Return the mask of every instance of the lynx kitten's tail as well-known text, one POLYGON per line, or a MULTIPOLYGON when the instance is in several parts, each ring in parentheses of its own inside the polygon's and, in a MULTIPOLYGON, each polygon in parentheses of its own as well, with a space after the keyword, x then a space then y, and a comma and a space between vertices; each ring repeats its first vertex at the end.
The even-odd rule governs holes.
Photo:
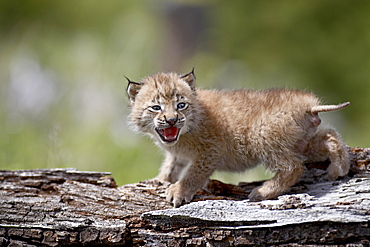
POLYGON ((335 105, 321 105, 312 107, 311 112, 311 113, 316 114, 314 113, 325 112, 339 110, 344 108, 350 105, 350 102, 346 102, 341 104, 335 105))

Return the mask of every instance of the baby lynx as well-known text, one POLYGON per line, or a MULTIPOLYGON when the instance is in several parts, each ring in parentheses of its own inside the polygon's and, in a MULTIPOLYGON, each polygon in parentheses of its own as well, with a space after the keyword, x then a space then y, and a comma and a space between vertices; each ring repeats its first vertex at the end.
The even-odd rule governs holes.
POLYGON ((172 182, 167 192, 167 200, 178 208, 184 201, 189 202, 197 191, 205 186, 214 171, 219 170, 239 172, 262 163, 268 168, 275 172, 275 176, 260 187, 254 189, 249 196, 251 202, 273 198, 290 188, 300 177, 304 170, 304 163, 308 161, 324 161, 329 158, 331 163, 327 170, 328 178, 334 180, 347 174, 349 170, 349 157, 345 145, 337 132, 332 129, 317 128, 320 124, 319 112, 339 110, 349 105, 349 102, 337 105, 320 105, 318 98, 309 93, 295 90, 281 89, 258 91, 241 90, 231 91, 202 90, 195 87, 195 76, 193 71, 184 75, 172 73, 159 73, 145 78, 139 83, 129 81, 127 89, 131 110, 129 122, 135 130, 149 134, 161 148, 165 150, 166 156, 157 179, 172 182), (187 165, 191 165, 182 177, 182 172, 187 165))

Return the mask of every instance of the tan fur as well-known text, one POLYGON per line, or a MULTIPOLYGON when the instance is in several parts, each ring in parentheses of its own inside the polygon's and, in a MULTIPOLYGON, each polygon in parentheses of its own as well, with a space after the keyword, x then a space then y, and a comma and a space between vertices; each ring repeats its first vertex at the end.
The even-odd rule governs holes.
POLYGON ((208 183, 209 178, 215 170, 234 171, 243 171, 262 163, 277 174, 273 178, 254 190, 249 196, 251 201, 256 201, 273 198, 290 188, 299 178, 304 170, 303 163, 309 161, 324 161, 329 158, 332 162, 328 169, 328 179, 335 179, 348 173, 349 167, 349 158, 345 146, 337 132, 331 129, 317 129, 321 121, 318 115, 321 109, 326 111, 340 109, 344 105, 322 107, 317 97, 309 93, 295 90, 282 89, 259 91, 240 90, 232 91, 201 90, 195 88, 195 77, 193 72, 183 76, 173 73, 161 73, 145 78, 139 83, 130 82, 127 91, 130 99, 131 113, 129 117, 130 125, 136 130, 149 134, 160 147, 165 150, 166 156, 157 179, 173 183, 167 191, 167 199, 176 207, 180 206, 184 201, 190 201, 196 192, 208 183), (163 140, 155 129, 161 129, 170 127, 177 127, 181 129, 177 140, 169 142, 163 140), (183 169, 190 164, 190 166, 181 179, 183 169), (161 107, 160 111, 152 110, 156 105, 161 107), (185 105, 187 109, 176 109, 185 105))

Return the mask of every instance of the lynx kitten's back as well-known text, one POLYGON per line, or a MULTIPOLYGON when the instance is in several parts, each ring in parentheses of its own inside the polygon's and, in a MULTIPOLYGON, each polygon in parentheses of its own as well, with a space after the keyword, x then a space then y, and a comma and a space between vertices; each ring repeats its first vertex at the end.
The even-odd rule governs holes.
POLYGON ((273 178, 254 190, 249 196, 251 201, 256 201, 273 198, 285 191, 297 181, 304 169, 304 161, 324 161, 329 158, 331 163, 328 169, 328 179, 334 179, 347 174, 349 169, 349 158, 345 145, 337 132, 332 129, 318 129, 321 121, 317 113, 324 111, 338 110, 349 105, 348 103, 338 105, 322 106, 317 97, 309 93, 296 90, 280 89, 259 91, 241 90, 232 91, 226 90, 200 90, 195 87, 195 76, 193 71, 183 76, 173 73, 161 73, 145 78, 139 83, 129 81, 127 91, 129 96, 131 111, 129 122, 134 129, 148 134, 165 151, 166 156, 157 179, 173 183, 167 191, 167 199, 177 207, 185 201, 190 201, 198 189, 202 188, 215 170, 242 171, 256 166, 261 163, 276 173, 273 178), (190 166, 182 178, 182 172, 186 166, 190 166))

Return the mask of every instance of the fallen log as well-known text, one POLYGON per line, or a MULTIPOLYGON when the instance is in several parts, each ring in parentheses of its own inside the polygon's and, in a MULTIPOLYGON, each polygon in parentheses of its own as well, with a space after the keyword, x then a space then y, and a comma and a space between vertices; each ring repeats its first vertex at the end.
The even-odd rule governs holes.
POLYGON ((7 170, 0 171, 0 246, 250 246, 263 245, 286 246, 344 245, 351 246, 369 246, 370 230, 370 149, 352 148, 350 152, 351 156, 351 170, 348 176, 336 181, 326 181, 325 172, 328 162, 323 163, 307 164, 308 168, 301 180, 286 193, 275 200, 268 200, 260 202, 250 202, 246 199, 251 190, 261 182, 233 185, 211 180, 206 189, 199 191, 192 202, 179 208, 173 208, 165 200, 165 191, 170 184, 149 180, 118 187, 108 172, 86 172, 72 169, 7 170))

